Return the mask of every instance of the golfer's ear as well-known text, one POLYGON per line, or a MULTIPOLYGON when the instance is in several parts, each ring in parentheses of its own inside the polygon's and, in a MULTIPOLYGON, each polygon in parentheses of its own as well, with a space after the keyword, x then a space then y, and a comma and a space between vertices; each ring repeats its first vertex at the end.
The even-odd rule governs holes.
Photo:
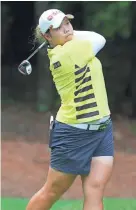
POLYGON ((44 36, 48 41, 51 37, 50 34, 51 33, 45 33, 44 36))
POLYGON ((43 35, 42 33, 42 35, 46 40, 50 41, 51 40, 51 36, 50 33, 46 33, 43 35))

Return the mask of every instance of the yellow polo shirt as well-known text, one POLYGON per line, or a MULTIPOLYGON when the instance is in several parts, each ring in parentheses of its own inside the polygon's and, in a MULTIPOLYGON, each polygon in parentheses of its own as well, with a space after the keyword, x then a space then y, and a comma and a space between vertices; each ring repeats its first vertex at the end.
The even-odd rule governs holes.
POLYGON ((76 38, 68 42, 62 46, 58 45, 53 49, 48 49, 48 56, 50 60, 50 69, 53 76, 53 79, 61 99, 61 105, 56 117, 56 120, 60 121, 60 122, 72 124, 73 123, 82 123, 89 122, 100 119, 110 114, 107 97, 104 79, 103 75, 101 62, 95 57, 92 48, 92 46, 88 40, 80 40, 76 38))

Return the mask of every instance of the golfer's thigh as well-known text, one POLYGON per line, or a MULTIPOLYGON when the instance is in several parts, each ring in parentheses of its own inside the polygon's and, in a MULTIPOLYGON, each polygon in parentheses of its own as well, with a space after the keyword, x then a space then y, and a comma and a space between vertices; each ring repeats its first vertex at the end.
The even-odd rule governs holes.
POLYGON ((113 157, 111 156, 99 156, 101 157, 96 157, 92 158, 90 174, 87 176, 83 176, 81 177, 82 181, 83 188, 84 192, 85 193, 89 192, 92 188, 93 189, 103 190, 111 175, 113 166, 113 157))
POLYGON ((76 175, 68 174, 61 172, 51 168, 50 166, 48 173, 47 178, 47 180, 45 186, 46 186, 46 190, 51 193, 56 194, 61 196, 72 184, 76 177, 76 175))

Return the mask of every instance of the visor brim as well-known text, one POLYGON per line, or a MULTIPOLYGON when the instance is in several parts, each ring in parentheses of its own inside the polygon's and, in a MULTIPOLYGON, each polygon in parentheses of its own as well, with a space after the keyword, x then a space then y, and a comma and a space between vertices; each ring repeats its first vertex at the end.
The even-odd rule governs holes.
POLYGON ((55 22, 52 26, 53 30, 54 29, 58 28, 61 24, 64 18, 67 17, 69 20, 74 19, 74 16, 70 14, 68 14, 63 16, 62 16, 59 21, 55 22))

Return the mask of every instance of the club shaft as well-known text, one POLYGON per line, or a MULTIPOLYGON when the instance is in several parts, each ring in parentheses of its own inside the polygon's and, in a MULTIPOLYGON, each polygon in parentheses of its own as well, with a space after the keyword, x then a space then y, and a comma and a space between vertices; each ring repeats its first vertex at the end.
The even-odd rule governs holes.
POLYGON ((45 41, 44 43, 42 43, 30 56, 25 60, 28 60, 40 50, 46 43, 45 41))

